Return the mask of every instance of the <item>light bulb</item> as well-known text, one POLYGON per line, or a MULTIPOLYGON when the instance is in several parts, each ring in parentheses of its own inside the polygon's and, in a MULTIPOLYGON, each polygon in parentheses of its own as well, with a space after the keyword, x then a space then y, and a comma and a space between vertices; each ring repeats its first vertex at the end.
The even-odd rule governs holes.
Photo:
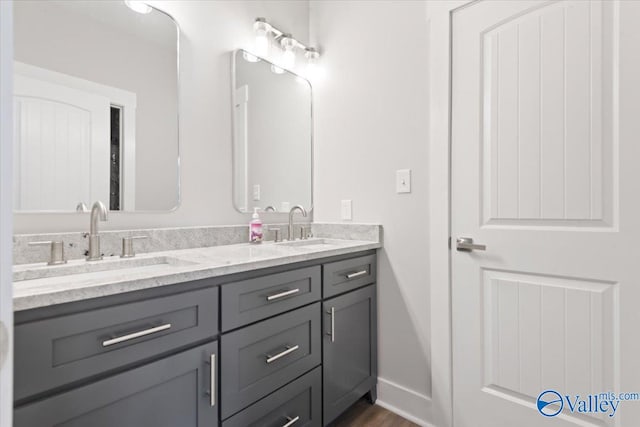
POLYGON ((282 74, 286 71, 284 69, 275 65, 271 65, 271 71, 276 74, 282 74))
POLYGON ((254 24, 255 38, 256 36, 255 45, 255 50, 258 55, 264 57, 268 56, 269 50, 269 37, 268 37, 271 26, 266 22, 265 18, 256 18, 254 24))
POLYGON ((282 57, 282 64, 285 68, 292 69, 295 65, 295 59, 296 61, 294 49, 295 45, 295 41, 290 34, 285 34, 280 41, 281 45, 284 50, 282 57))
POLYGON ((245 61, 252 63, 259 62, 260 60, 261 59, 256 56, 249 53, 250 52, 243 51, 243 57, 245 61))
POLYGON ((144 14, 148 14, 152 11, 152 7, 147 4, 143 1, 135 0, 125 0, 125 4, 132 10, 138 13, 144 14))
POLYGON ((308 79, 313 80, 317 78, 319 74, 318 59, 320 55, 318 51, 315 48, 311 47, 305 50, 305 56, 307 60, 307 64, 306 68, 305 73, 308 79))

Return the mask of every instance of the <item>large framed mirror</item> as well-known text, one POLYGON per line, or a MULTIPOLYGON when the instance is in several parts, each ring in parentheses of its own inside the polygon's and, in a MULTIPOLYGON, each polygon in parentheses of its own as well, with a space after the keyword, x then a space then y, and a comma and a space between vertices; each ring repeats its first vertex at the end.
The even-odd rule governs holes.
POLYGON ((266 211, 288 212, 291 207, 302 204, 307 210, 312 209, 312 138, 312 91, 310 83, 304 78, 243 50, 233 52, 232 86, 233 94, 233 189, 235 207, 241 212, 251 212, 256 208, 266 211))
POLYGON ((14 210, 20 212, 66 212, 84 210, 99 199, 114 212, 170 211, 179 205, 178 60, 179 28, 169 15, 142 2, 57 0, 39 1, 22 0, 14 2, 15 54, 14 108, 15 112, 14 177, 14 210))

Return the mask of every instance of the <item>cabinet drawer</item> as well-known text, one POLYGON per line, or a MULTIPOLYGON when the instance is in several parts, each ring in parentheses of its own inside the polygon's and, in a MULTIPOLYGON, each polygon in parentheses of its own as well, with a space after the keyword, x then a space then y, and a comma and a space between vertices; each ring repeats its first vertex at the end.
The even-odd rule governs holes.
POLYGON ((319 300, 321 296, 321 272, 320 265, 256 278, 223 285, 221 291, 222 330, 226 331, 276 315, 319 300))
POLYGON ((15 328, 15 399, 19 400, 34 394, 82 379, 179 348, 185 345, 217 335, 218 331, 218 288, 206 289, 126 304, 19 325, 15 328))
POLYGON ((321 347, 320 302, 296 310, 222 336, 221 343, 221 416, 225 419, 320 364, 321 358, 321 347))
POLYGON ((326 264, 323 265, 323 297, 326 298, 352 290, 362 286, 376 282, 376 255, 365 256, 326 264))
POLYGON ((321 396, 321 368, 317 367, 313 370, 235 415, 222 423, 222 427, 281 427, 289 423, 293 427, 321 427, 321 409, 322 405, 321 396))
POLYGON ((164 427, 214 427, 218 425, 217 404, 211 405, 212 401, 210 395, 211 379, 215 378, 209 361, 214 360, 217 352, 217 342, 213 342, 107 378, 39 401, 16 408, 14 415, 14 427, 114 427, 139 427, 143 426, 164 427))

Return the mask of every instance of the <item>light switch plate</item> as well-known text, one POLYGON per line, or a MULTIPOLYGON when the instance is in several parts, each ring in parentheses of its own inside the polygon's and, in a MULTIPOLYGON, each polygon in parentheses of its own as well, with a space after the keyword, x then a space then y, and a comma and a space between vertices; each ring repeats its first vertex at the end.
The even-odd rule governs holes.
POLYGON ((348 220, 348 221, 352 220, 352 200, 342 200, 341 203, 341 216, 342 220, 348 220))
POLYGON ((400 194, 401 193, 411 193, 411 169, 403 169, 401 170, 397 170, 396 175, 396 192, 400 194))
POLYGON ((261 189, 259 184, 255 184, 254 186, 253 184, 253 201, 260 201, 261 195, 261 189))

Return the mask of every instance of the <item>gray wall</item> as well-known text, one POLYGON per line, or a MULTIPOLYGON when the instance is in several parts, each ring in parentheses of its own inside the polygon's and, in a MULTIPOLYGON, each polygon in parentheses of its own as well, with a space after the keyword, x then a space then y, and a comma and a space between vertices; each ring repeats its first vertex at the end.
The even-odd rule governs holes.
MULTIPOLYGON (((232 192, 231 145, 232 132, 231 119, 231 51, 240 48, 252 50, 254 38, 253 22, 256 17, 265 16, 276 25, 287 29, 304 42, 308 42, 309 12, 308 2, 304 0, 257 1, 245 0, 219 1, 155 1, 149 2, 173 16, 181 27, 182 35, 180 42, 181 55, 180 111, 181 177, 182 203, 174 212, 152 213, 111 213, 107 223, 101 223, 102 229, 122 229, 146 227, 241 224, 248 223, 250 215, 238 213, 233 206, 232 192)), ((70 231, 87 231, 89 224, 88 214, 16 214, 14 233, 70 231)), ((266 214, 261 217, 266 221, 281 221, 285 214, 266 214)))

